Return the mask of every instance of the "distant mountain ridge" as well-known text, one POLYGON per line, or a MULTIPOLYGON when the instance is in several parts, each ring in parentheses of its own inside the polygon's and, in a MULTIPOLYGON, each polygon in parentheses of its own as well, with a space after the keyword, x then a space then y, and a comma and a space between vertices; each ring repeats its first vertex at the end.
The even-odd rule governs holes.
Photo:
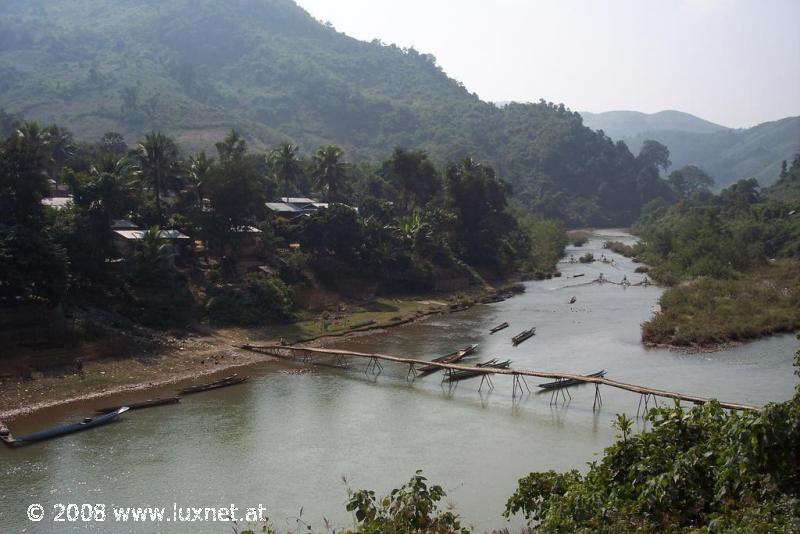
POLYGON ((596 130, 601 130, 614 139, 624 141, 635 154, 647 139, 655 140, 669 147, 673 169, 691 164, 699 166, 714 177, 719 189, 739 180, 756 177, 761 185, 769 185, 777 181, 782 161, 791 161, 800 150, 800 117, 789 117, 776 121, 768 122, 746 129, 731 129, 681 111, 666 111, 650 114, 633 111, 614 111, 602 113, 580 112, 586 126, 596 130))
POLYGON ((641 112, 620 110, 599 113, 579 112, 583 119, 585 125, 595 130, 603 130, 606 134, 615 139, 623 139, 633 137, 646 132, 669 130, 670 131, 683 131, 697 133, 711 133, 730 129, 724 126, 711 122, 688 113, 674 110, 666 110, 650 114, 641 112))

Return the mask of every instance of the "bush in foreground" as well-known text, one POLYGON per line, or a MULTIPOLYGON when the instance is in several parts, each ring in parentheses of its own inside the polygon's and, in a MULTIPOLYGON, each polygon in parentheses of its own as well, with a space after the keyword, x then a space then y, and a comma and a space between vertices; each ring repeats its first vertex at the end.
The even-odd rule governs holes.
MULTIPOLYGON (((619 416, 616 425, 620 432, 618 441, 606 450, 602 460, 591 464, 586 476, 574 471, 566 473, 533 473, 520 480, 519 487, 508 501, 504 515, 522 514, 544 532, 621 532, 625 531, 698 532, 796 532, 800 530, 800 393, 799 386, 793 400, 768 406, 759 413, 726 413, 715 401, 685 412, 680 406, 655 408, 646 416, 653 429, 636 435, 631 433, 632 421, 624 415, 619 416)), ((800 375, 800 354, 799 350, 795 358, 795 374, 800 375)))

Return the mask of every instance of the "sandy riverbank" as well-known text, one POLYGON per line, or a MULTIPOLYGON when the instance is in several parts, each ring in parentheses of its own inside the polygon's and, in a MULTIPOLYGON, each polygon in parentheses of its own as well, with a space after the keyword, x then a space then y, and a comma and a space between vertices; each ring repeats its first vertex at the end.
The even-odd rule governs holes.
POLYGON ((273 360, 268 357, 237 349, 232 345, 245 341, 222 332, 209 336, 190 335, 183 339, 176 340, 157 354, 147 353, 127 358, 86 362, 81 373, 41 377, 31 380, 6 380, 0 384, 0 419, 5 421, 28 415, 43 409, 80 400, 91 400, 125 392, 144 391, 190 380, 202 381, 202 377, 233 370, 240 367, 273 360))
MULTIPOLYGON (((277 342, 279 336, 265 337, 260 329, 219 329, 209 334, 190 334, 181 339, 171 339, 157 352, 149 351, 130 357, 86 362, 80 374, 35 378, 31 380, 7 380, 0 383, 0 421, 9 421, 31 415, 38 411, 69 403, 99 399, 125 393, 146 392, 185 382, 202 383, 205 377, 234 373, 236 369, 277 361, 273 357, 236 348, 240 345, 255 342, 262 344, 277 342)), ((389 328, 396 328, 421 321, 444 312, 440 309, 418 310, 412 315, 384 324, 378 324, 351 331, 337 331, 327 335, 318 335, 303 343, 311 346, 320 347, 336 339, 377 334, 389 328)))

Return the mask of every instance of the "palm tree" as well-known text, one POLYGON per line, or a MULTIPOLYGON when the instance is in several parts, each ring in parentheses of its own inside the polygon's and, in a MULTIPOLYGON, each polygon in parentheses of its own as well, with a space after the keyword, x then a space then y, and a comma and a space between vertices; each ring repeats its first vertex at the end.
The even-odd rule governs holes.
POLYGON ((99 190, 99 198, 109 219, 124 216, 133 204, 133 168, 126 157, 118 158, 112 154, 104 153, 99 156, 94 165, 90 167, 89 173, 99 190))
POLYGON ((47 150, 48 137, 45 131, 39 127, 38 123, 34 122, 25 122, 18 127, 11 141, 16 144, 17 148, 24 151, 37 158, 44 158, 47 150))
POLYGON ((66 161, 74 155, 75 148, 73 134, 65 128, 60 127, 56 125, 52 125, 45 128, 44 133, 46 136, 50 162, 52 163, 51 177, 57 184, 60 183, 61 172, 66 161))
POLYGON ((289 197, 295 189, 295 185, 299 176, 301 175, 301 163, 298 157, 298 146, 286 141, 281 143, 279 147, 272 151, 269 156, 269 163, 271 167, 273 175, 277 181, 281 184, 283 196, 289 197))
POLYGON ((323 199, 329 202, 342 202, 344 193, 347 186, 347 165, 343 160, 344 152, 338 147, 333 145, 329 145, 318 149, 313 158, 313 179, 317 188, 323 193, 323 199))
POLYGON ((176 188, 179 176, 178 149, 173 139, 160 133, 147 134, 144 141, 138 144, 137 149, 138 168, 137 173, 145 184, 147 184, 154 193, 159 220, 163 223, 163 213, 161 207, 161 194, 176 188))
POLYGON ((141 240, 137 243, 134 256, 137 268, 136 273, 137 283, 144 286, 157 286, 170 276, 174 260, 172 248, 161 236, 161 229, 157 226, 152 226, 145 231, 141 240))
POLYGON ((196 157, 190 157, 188 164, 186 189, 191 191, 196 195, 198 202, 203 200, 204 186, 208 178, 214 167, 215 161, 213 157, 209 158, 205 151, 201 151, 196 157))

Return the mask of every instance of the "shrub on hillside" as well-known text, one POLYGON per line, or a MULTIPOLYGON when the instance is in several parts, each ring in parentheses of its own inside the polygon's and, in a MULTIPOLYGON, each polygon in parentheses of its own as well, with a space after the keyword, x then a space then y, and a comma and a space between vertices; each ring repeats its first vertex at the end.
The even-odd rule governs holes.
POLYGON ((289 322, 295 319, 291 291, 280 279, 260 274, 249 276, 243 286, 236 286, 228 285, 214 290, 206 306, 209 318, 213 322, 218 324, 241 325, 258 325, 267 322, 289 322))

